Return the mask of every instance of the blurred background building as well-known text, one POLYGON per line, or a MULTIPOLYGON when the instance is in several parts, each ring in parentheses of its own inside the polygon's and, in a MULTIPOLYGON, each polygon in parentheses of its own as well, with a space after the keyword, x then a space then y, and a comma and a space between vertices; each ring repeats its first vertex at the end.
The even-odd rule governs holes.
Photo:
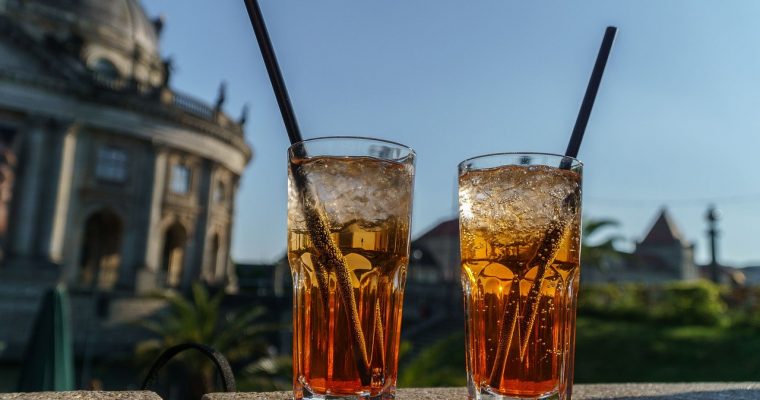
POLYGON ((635 242, 635 248, 632 253, 616 252, 593 258, 598 260, 596 266, 587 262, 582 262, 582 284, 590 284, 604 282, 625 282, 658 283, 695 280, 700 276, 694 258, 694 244, 686 239, 681 232, 667 209, 663 208, 658 213, 653 223, 641 240, 635 242))
POLYGON ((0 342, 5 344, 0 363, 15 363, 20 355, 43 289, 63 281, 71 287, 77 353, 94 356, 121 350, 131 352, 135 337, 129 322, 155 311, 160 305, 139 296, 157 287, 185 290, 198 279, 213 287, 236 291, 236 279, 230 256, 231 230, 239 179, 253 153, 244 140, 245 109, 238 119, 224 113, 225 85, 212 105, 180 93, 170 86, 172 62, 159 53, 159 38, 164 20, 148 18, 137 0, 0 0, 0 266, 0 342))
MULTIPOLYGON (((667 209, 662 208, 656 215, 652 224, 641 240, 637 240, 632 253, 613 249, 598 257, 582 257, 582 284, 610 282, 664 283, 678 281, 690 281, 702 278, 709 278, 709 265, 697 265, 694 258, 695 246, 683 235, 667 209), (595 264, 588 260, 598 260, 595 264)), ((411 293, 417 293, 439 307, 446 298, 436 298, 437 294, 446 292, 451 284, 456 292, 461 291, 459 284, 460 263, 458 250, 459 242, 459 228, 457 218, 441 222, 415 239, 411 245, 411 256, 408 277, 411 293), (423 288, 427 285, 431 286, 429 291, 423 288)), ((741 270, 754 271, 753 268, 740 269, 720 264, 721 272, 719 278, 721 283, 730 283, 733 275, 741 270)), ((415 301, 415 305, 410 308, 410 312, 417 313, 416 308, 422 310, 425 306, 425 301, 415 301)))
MULTIPOLYGON (((753 267, 741 268, 722 264, 717 261, 716 244, 710 251, 714 261, 704 265, 698 265, 695 261, 695 245, 686 238, 666 208, 661 208, 650 228, 640 241, 636 241, 633 252, 614 251, 603 254, 599 257, 582 257, 582 265, 583 269, 581 283, 585 285, 599 283, 633 283, 654 284, 703 279, 711 280, 717 283, 734 286, 755 285, 758 280, 753 276, 754 271, 753 267), (587 260, 597 260, 595 264, 587 260)), ((717 234, 713 226, 707 232, 710 239, 717 234)))

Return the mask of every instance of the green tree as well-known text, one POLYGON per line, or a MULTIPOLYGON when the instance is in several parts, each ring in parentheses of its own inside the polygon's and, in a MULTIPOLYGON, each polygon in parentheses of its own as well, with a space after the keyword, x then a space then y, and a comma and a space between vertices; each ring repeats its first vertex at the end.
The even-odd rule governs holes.
POLYGON ((619 222, 612 219, 586 219, 582 225, 582 263, 591 267, 597 268, 603 271, 608 267, 609 263, 619 260, 621 256, 620 252, 615 248, 615 244, 623 238, 619 235, 608 235, 601 239, 596 238, 600 235, 600 231, 608 230, 619 226, 619 222))
POLYGON ((452 334, 434 343, 423 350, 405 366, 400 371, 398 382, 400 387, 431 387, 464 386, 466 382, 465 366, 464 331, 457 327, 452 329, 452 334))
POLYGON ((291 356, 280 356, 278 357, 263 357, 247 365, 243 370, 241 374, 241 378, 237 381, 238 390, 243 392, 260 391, 273 391, 290 390, 293 386, 293 382, 291 378, 293 373, 291 356))
POLYGON ((729 322, 726 314, 727 306, 721 297, 720 286, 707 280, 696 280, 698 281, 674 282, 663 286, 662 298, 654 305, 652 312, 655 318, 664 322, 683 325, 705 325, 709 326, 724 325, 729 322))
MULTIPOLYGON (((261 323, 260 319, 265 313, 264 307, 255 307, 239 312, 223 313, 221 305, 224 295, 222 291, 211 297, 207 290, 199 284, 194 284, 192 290, 192 299, 186 298, 176 291, 165 291, 152 294, 152 297, 166 300, 168 308, 155 319, 141 322, 142 326, 153 333, 158 337, 140 342, 135 349, 138 362, 144 366, 149 366, 163 350, 177 344, 192 342, 203 344, 212 347, 224 355, 232 365, 239 364, 254 360, 252 364, 263 363, 267 360, 277 368, 281 362, 279 358, 273 358, 267 353, 268 344, 262 334, 276 329, 276 325, 261 323)), ((216 371, 214 365, 198 353, 190 351, 181 354, 176 357, 179 363, 172 363, 179 369, 189 386, 191 398, 198 399, 214 389, 216 371)), ((259 368, 242 368, 244 373, 259 374, 259 368)), ((257 382, 266 382, 265 376, 257 382)), ((247 377, 240 374, 238 379, 247 377)), ((268 385, 259 389, 269 389, 268 385)))

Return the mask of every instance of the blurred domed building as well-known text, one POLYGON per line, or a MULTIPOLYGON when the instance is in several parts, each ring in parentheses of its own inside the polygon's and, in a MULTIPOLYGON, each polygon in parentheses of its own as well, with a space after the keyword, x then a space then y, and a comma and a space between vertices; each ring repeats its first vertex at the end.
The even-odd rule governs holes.
POLYGON ((0 0, 0 258, 0 313, 5 321, 36 307, 36 303, 20 306, 22 297, 34 287, 64 281, 76 292, 124 293, 127 297, 157 288, 187 289, 193 281, 201 280, 213 286, 235 289, 235 278, 229 255, 235 195, 241 175, 253 155, 242 134, 246 116, 232 118, 223 111, 225 93, 223 85, 213 105, 197 100, 170 88, 172 61, 160 58, 158 40, 164 21, 148 19, 138 0, 0 0))
POLYGON ((16 166, 4 161, 4 169, 13 169, 15 176, 8 200, 2 203, 9 220, 0 226, 5 263, 29 265, 50 262, 59 265, 66 281, 72 284, 90 286, 95 278, 102 289, 118 288, 140 290, 155 287, 179 287, 201 278, 215 285, 228 281, 228 256, 233 200, 240 176, 252 153, 244 141, 242 126, 222 112, 223 92, 215 108, 169 89, 170 62, 162 60, 158 51, 158 36, 163 22, 149 20, 136 0, 7 0, 0 5, 0 148, 15 152, 16 166))

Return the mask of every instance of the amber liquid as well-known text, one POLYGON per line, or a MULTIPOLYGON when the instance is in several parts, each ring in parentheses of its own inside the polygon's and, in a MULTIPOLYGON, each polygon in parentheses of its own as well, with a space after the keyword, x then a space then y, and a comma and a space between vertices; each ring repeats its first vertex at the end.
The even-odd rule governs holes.
POLYGON ((338 244, 351 272, 353 291, 358 308, 368 358, 371 377, 369 384, 363 384, 357 363, 361 362, 353 348, 353 329, 341 298, 334 266, 328 266, 329 288, 326 305, 321 293, 314 266, 314 250, 308 235, 302 231, 290 231, 289 236, 289 259, 294 279, 294 376, 297 398, 303 397, 303 391, 320 394, 339 395, 377 395, 390 386, 395 387, 397 376, 397 364, 408 247, 408 226, 389 221, 381 227, 363 228, 356 222, 332 233, 332 239, 338 244))
POLYGON ((528 294, 535 281, 537 267, 527 268, 520 265, 479 259, 463 260, 463 282, 465 290, 467 322, 467 346, 470 374, 480 387, 496 394, 520 397, 535 397, 561 390, 564 383, 561 374, 565 363, 572 369, 572 349, 575 309, 573 292, 577 290, 579 268, 577 262, 555 262, 546 271, 541 287, 535 320, 529 332, 524 331, 527 321, 531 316, 528 309, 528 294), (510 343, 501 361, 502 366, 496 366, 496 355, 499 344, 499 336, 502 331, 511 332, 510 343), (516 323, 512 323, 514 313, 517 317, 516 323), (505 330, 503 324, 509 325, 505 330))
MULTIPOLYGON (((532 228, 519 214, 528 215, 534 203, 530 199, 514 206, 509 205, 494 213, 478 220, 477 207, 490 207, 486 204, 474 204, 473 208, 465 207, 468 218, 461 218, 462 260, 462 280, 465 299, 467 368, 471 398, 488 397, 492 395, 514 398, 535 398, 569 399, 573 370, 576 298, 579 280, 580 211, 567 217, 559 227, 553 255, 545 265, 536 264, 536 256, 548 232, 545 225, 540 229, 532 228)), ((473 180, 460 180, 460 186, 478 182, 470 187, 476 192, 483 178, 467 177, 473 180)), ((497 181, 508 181, 514 171, 502 171, 497 181)), ((485 198, 472 195, 466 199, 480 199, 485 198)))

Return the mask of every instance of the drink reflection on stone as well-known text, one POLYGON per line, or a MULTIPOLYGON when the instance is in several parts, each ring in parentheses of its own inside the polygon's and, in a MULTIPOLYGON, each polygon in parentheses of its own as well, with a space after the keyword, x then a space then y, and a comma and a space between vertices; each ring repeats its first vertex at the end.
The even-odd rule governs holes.
POLYGON ((413 153, 407 148, 402 158, 387 157, 401 154, 389 147, 375 146, 367 153, 376 157, 358 156, 345 157, 310 155, 316 151, 306 146, 308 157, 300 160, 291 154, 291 166, 296 163, 307 180, 308 189, 305 199, 295 183, 292 166, 289 175, 289 210, 288 255, 294 282, 294 390, 296 398, 311 398, 324 396, 350 398, 392 398, 395 392, 404 285, 408 258, 413 170, 413 153), (313 245, 302 202, 311 202, 314 195, 329 225, 331 239, 341 252, 350 276, 351 288, 360 326, 358 333, 351 320, 351 305, 346 303, 340 279, 340 265, 330 265, 313 245), (357 341, 363 343, 363 348, 357 350, 357 341))
POLYGON ((579 277, 581 164, 574 159, 569 169, 557 168, 564 157, 538 154, 485 156, 460 163, 459 187, 462 277, 465 298, 468 389, 470 398, 571 399, 575 334, 575 312, 579 277))

